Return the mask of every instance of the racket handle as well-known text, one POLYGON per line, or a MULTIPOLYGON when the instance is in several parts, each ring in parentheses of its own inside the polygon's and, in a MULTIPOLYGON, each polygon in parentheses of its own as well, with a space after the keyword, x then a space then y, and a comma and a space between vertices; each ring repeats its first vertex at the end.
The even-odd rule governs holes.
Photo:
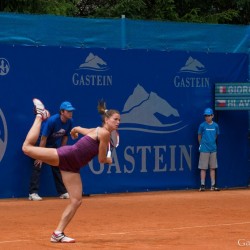
POLYGON ((111 156, 111 151, 108 151, 107 156, 109 159, 111 156))

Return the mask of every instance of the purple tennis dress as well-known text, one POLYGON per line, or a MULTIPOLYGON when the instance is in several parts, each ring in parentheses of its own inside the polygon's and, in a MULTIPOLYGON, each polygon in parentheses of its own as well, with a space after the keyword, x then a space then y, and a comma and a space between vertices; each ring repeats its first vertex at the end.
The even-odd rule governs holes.
POLYGON ((92 138, 88 136, 85 136, 80 139, 73 145, 68 145, 57 148, 57 152, 59 157, 59 168, 64 171, 79 173, 81 167, 85 166, 90 161, 97 155, 98 155, 99 147, 99 141, 92 138))

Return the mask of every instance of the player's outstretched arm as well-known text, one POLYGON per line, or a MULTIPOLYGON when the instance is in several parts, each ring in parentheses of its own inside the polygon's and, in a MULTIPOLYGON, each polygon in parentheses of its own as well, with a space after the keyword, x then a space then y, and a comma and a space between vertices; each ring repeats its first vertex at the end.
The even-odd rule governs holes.
POLYGON ((74 139, 78 138, 78 135, 79 133, 83 135, 86 135, 95 129, 96 128, 92 128, 88 129, 90 128, 85 128, 78 126, 76 127, 75 127, 71 130, 70 134, 71 134, 72 139, 74 139))

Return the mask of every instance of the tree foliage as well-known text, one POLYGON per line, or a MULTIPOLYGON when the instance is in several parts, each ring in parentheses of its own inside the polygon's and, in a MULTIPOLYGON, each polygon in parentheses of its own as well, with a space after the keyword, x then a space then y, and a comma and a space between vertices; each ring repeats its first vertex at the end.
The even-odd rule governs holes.
POLYGON ((5 12, 23 13, 26 14, 50 14, 66 16, 72 16, 76 14, 77 9, 76 5, 78 1, 72 0, 1 0, 0 3, 0 11, 5 12))
POLYGON ((122 14, 131 19, 155 20, 170 21, 208 23, 231 24, 250 24, 250 0, 184 0, 1 0, 0 5, 0 11, 22 13, 45 14, 51 14, 67 16, 87 17, 106 18, 120 18, 122 14))
POLYGON ((188 22, 211 23, 218 23, 222 24, 226 23, 231 24, 250 24, 250 18, 248 14, 250 12, 250 0, 206 0, 208 1, 200 0, 94 0, 80 0, 77 5, 78 9, 82 9, 75 15, 86 17, 104 17, 120 18, 123 14, 128 18, 135 19, 154 20, 173 21, 188 22))

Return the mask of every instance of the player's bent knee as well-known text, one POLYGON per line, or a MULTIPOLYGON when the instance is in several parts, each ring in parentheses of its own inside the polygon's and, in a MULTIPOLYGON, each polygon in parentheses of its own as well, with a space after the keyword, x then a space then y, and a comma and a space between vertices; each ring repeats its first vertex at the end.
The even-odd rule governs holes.
POLYGON ((82 203, 82 199, 75 199, 71 200, 71 203, 74 207, 79 208, 80 207, 82 203))

